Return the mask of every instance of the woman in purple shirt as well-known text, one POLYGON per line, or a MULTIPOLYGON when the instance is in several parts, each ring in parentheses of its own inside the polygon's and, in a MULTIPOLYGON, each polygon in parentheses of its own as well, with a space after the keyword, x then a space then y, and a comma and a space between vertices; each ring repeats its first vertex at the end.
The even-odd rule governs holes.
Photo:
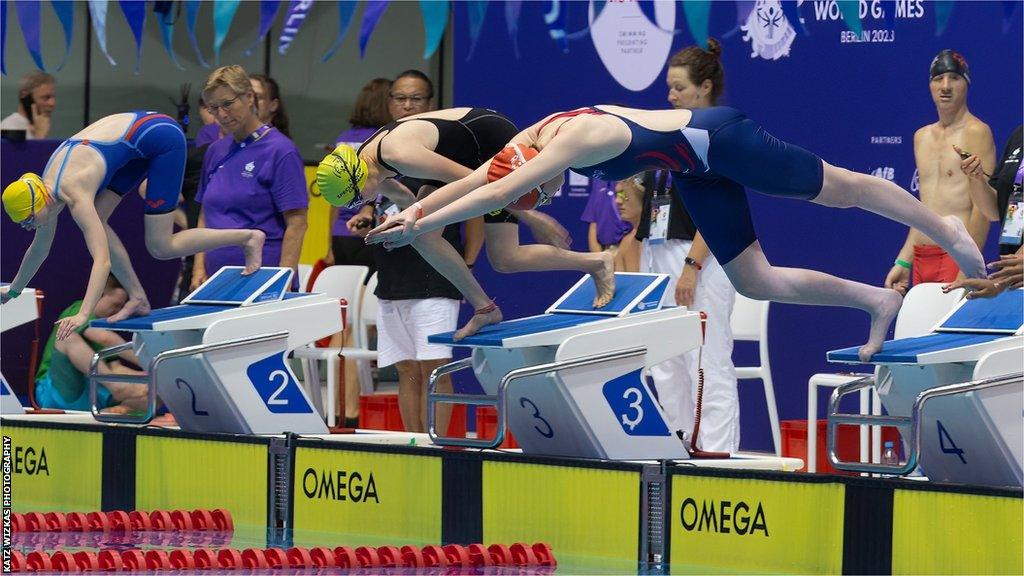
MULTIPOLYGON (((351 127, 337 137, 335 145, 346 144, 357 149, 381 127, 391 122, 392 118, 388 109, 388 104, 391 82, 388 78, 375 78, 364 85, 356 99, 348 121, 351 127)), ((332 205, 330 209, 328 249, 324 262, 328 265, 340 264, 347 265, 364 265, 370 268, 370 275, 376 270, 373 252, 365 243, 362 237, 354 235, 347 225, 348 221, 359 213, 360 209, 356 208, 338 207, 332 205)))
MULTIPOLYGON (((219 68, 211 74, 203 91, 204 101, 227 136, 211 144, 204 158, 202 178, 196 200, 202 204, 198 226, 218 229, 251 228, 262 230, 267 235, 263 250, 263 265, 296 268, 307 226, 308 197, 302 159, 295 145, 275 128, 261 122, 258 115, 255 95, 248 75, 242 67, 234 65, 219 68)), ((231 248, 223 248, 197 255, 191 286, 195 288, 222 267, 242 263, 242 252, 231 248)), ((292 287, 297 286, 297 272, 292 287)))

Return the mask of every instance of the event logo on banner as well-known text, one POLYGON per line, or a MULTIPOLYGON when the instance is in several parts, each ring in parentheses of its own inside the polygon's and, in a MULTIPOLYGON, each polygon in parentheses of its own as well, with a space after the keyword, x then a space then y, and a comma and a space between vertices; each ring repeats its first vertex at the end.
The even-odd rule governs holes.
POLYGON ((779 1, 775 0, 758 0, 749 15, 746 24, 740 27, 744 33, 743 40, 751 43, 751 57, 760 57, 769 60, 776 60, 789 54, 791 46, 796 36, 795 30, 784 14, 779 1))
POLYGON ((613 78, 624 88, 634 91, 644 90, 660 77, 671 48, 676 9, 674 2, 654 2, 656 24, 650 21, 642 12, 638 2, 607 2, 595 20, 595 7, 592 1, 589 8, 590 35, 600 59, 613 78))

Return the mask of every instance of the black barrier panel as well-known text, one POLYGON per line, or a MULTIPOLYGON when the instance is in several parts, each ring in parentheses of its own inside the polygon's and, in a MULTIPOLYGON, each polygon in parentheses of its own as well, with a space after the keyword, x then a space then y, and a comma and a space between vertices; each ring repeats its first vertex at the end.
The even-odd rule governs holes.
POLYGON ((442 544, 469 544, 483 541, 482 508, 482 461, 476 454, 452 453, 443 454, 442 467, 442 544))
POLYGON ((892 564, 891 546, 893 511, 893 487, 888 484, 851 483, 846 487, 844 509, 843 574, 891 574, 892 564))
POLYGON ((103 432, 103 441, 102 490, 101 505, 103 511, 121 510, 130 511, 136 509, 136 428, 117 428, 103 432))

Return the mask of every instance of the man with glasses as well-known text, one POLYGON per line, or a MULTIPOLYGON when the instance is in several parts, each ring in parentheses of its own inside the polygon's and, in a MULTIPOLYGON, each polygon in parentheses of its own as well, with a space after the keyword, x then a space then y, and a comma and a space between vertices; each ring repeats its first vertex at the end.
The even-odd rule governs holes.
POLYGON ((433 83, 425 73, 415 69, 410 69, 399 74, 393 82, 389 96, 388 108, 393 120, 397 120, 411 115, 431 111, 434 107, 433 100, 434 92, 433 83))

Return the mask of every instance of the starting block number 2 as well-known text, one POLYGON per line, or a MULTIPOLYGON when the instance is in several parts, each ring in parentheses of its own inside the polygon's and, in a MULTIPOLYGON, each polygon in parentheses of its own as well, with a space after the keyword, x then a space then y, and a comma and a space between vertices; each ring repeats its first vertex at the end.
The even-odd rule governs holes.
POLYGON ((276 354, 249 365, 247 372, 247 376, 269 411, 276 414, 295 413, 310 413, 314 410, 302 393, 298 383, 284 364, 283 355, 276 354))

